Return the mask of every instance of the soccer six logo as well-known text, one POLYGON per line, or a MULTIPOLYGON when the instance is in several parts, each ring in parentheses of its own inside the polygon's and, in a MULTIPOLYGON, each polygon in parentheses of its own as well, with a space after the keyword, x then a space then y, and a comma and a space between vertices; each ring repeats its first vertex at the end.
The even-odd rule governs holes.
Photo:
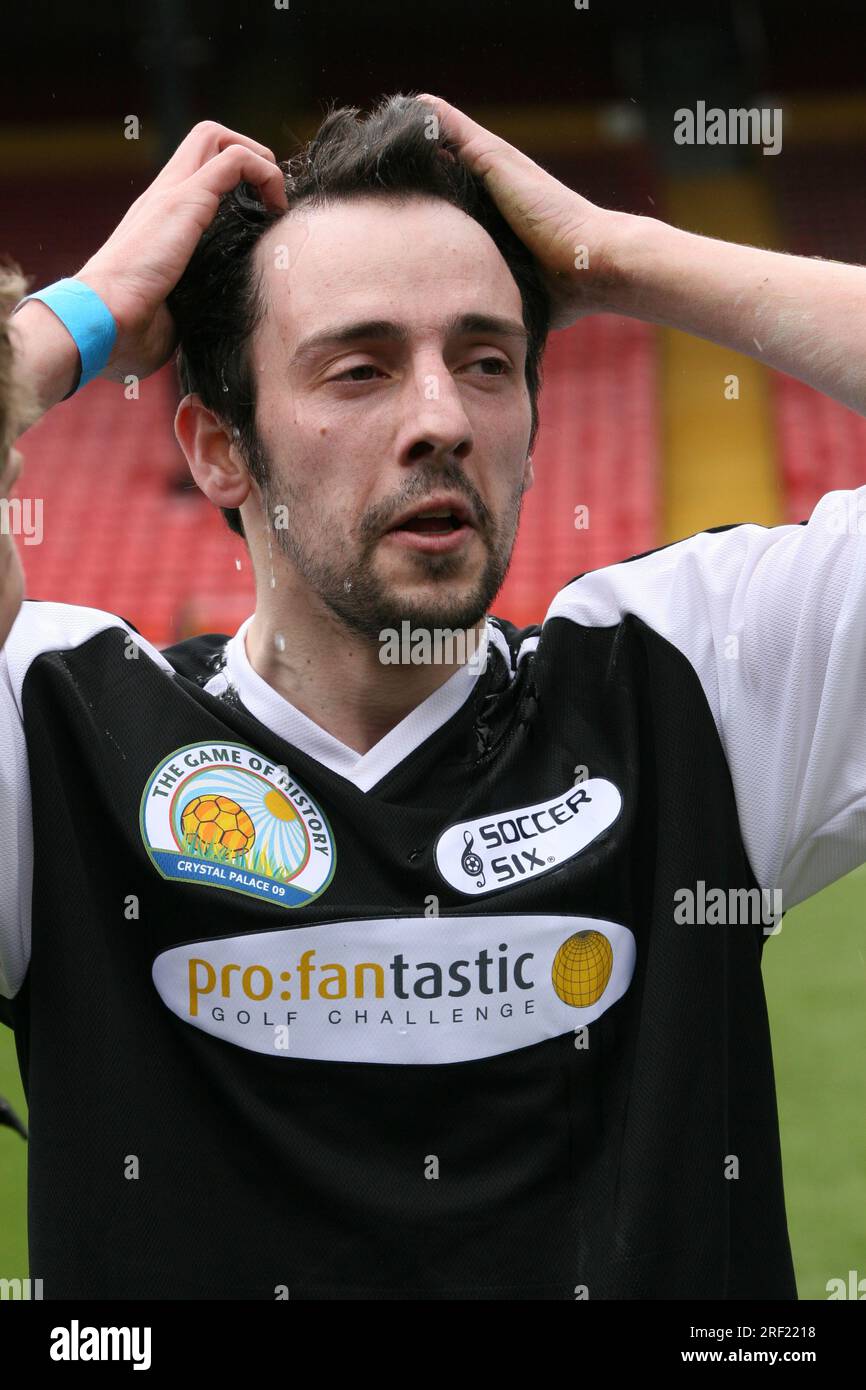
POLYGON ((584 849, 618 819, 623 800, 617 786, 604 778, 594 778, 538 803, 482 816, 447 827, 436 841, 435 863, 443 879, 463 894, 474 896, 505 888, 552 871, 584 849))

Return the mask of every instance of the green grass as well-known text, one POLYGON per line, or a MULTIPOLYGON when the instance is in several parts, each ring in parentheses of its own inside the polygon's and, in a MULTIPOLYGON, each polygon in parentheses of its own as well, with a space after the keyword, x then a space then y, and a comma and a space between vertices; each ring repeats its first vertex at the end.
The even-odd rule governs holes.
MULTIPOLYGON (((0 1278, 26 1278, 28 1273, 26 1226, 26 1166, 27 1144, 16 1131, 0 1125, 0 1278)), ((13 1034, 0 1023, 0 1095, 7 1099, 26 1126, 27 1120, 26 1104, 20 1080, 13 1034)))
POLYGON ((284 882, 289 882, 298 873, 297 869, 289 869, 271 860, 265 850, 254 847, 244 853, 227 850, 224 846, 201 840, 197 834, 189 834, 184 837, 184 842, 187 847, 186 853, 197 858, 208 860, 284 882))
MULTIPOLYGON (((764 971, 770 1014, 781 1126, 786 1200, 800 1298, 825 1299, 828 1279, 847 1278, 850 1268, 866 1278, 866 865, 787 913, 778 936, 768 938, 764 955, 764 971)), ((26 1145, 16 1133, 0 1127, 0 1277, 26 1277, 26 1145)), ((11 1032, 0 1025, 0 1091, 24 1119, 26 1114, 11 1032)))
POLYGON ((800 1298, 827 1299, 827 1280, 847 1277, 850 1268, 866 1279, 866 869, 865 865, 786 914, 780 933, 766 942, 763 969, 769 1007, 778 1096, 787 1210, 800 1298))

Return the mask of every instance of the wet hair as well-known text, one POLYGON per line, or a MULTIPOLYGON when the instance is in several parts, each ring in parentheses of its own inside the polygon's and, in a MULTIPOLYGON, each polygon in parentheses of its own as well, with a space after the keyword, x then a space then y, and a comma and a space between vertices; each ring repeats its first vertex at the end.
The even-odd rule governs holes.
MULTIPOLYGON (((387 96, 365 117, 355 107, 331 107, 313 139, 297 154, 282 163, 290 211, 304 203, 316 207, 370 195, 401 199, 413 196, 440 198, 474 218, 488 233, 505 260, 520 292, 524 325, 528 335, 525 375, 531 407, 531 447, 537 432, 542 357, 550 324, 550 302, 537 262, 499 212, 482 179, 470 172, 450 147, 430 107, 404 94, 387 96)), ((244 183, 221 198, 218 211, 168 302, 178 333, 178 372, 182 394, 193 392, 231 429, 255 480, 263 484, 266 470, 255 424, 256 394, 249 349, 251 337, 266 311, 266 301, 252 253, 263 234, 286 214, 263 206, 255 189, 244 183)), ((244 536, 239 509, 222 508, 230 529, 244 536)))

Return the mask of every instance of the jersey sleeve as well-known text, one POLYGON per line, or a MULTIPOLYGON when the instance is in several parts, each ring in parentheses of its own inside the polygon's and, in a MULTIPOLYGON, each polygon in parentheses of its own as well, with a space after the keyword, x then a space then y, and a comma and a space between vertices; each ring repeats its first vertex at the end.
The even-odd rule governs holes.
POLYGON ((2 829, 3 861, 0 877, 0 1021, 8 1021, 1 999, 11 999, 19 992, 30 963, 34 850, 30 775, 25 714, 27 673, 42 655, 82 647, 104 629, 119 627, 134 639, 136 647, 172 677, 171 663, 125 619, 101 609, 25 598, 0 653, 0 825, 2 829))
POLYGON ((18 992, 28 966, 29 956, 33 850, 29 772, 19 688, 10 669, 8 638, 7 645, 0 649, 0 823, 2 827, 4 854, 3 870, 0 874, 0 995, 10 999, 18 992))
POLYGON ((557 594, 548 614, 595 626, 613 624, 632 612, 679 649, 697 672, 711 709, 731 772, 743 840, 759 887, 780 890, 785 911, 866 861, 866 488, 822 496, 806 523, 773 527, 744 524, 703 532, 643 556, 581 576, 557 594))

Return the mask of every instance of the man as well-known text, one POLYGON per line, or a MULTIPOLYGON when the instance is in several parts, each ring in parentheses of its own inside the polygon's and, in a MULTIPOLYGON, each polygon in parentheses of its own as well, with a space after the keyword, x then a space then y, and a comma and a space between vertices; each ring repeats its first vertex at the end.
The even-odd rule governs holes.
POLYGON ((577 579, 555 596, 544 622, 522 631, 487 614, 505 572, 530 471, 539 363, 547 329, 605 309, 672 324, 752 353, 863 410, 859 348, 866 270, 728 245, 595 207, 439 99, 395 97, 365 120, 337 111, 282 176, 269 150, 215 125, 197 126, 68 292, 25 303, 15 316, 18 349, 47 409, 93 372, 146 375, 167 360, 179 331, 183 396, 175 428, 198 485, 246 537, 256 574, 257 607, 235 635, 197 637, 160 652, 112 614, 55 603, 26 603, 3 652, 2 678, 7 859, 0 924, 5 1019, 14 1027, 31 1108, 30 1261, 47 1297, 292 1298, 794 1298, 761 956, 769 920, 742 907, 774 889, 790 907, 866 859, 865 538, 851 521, 866 493, 828 494, 803 526, 720 528, 577 579), (702 883, 734 909, 690 926, 678 907, 702 883), (403 622, 428 658, 417 664, 390 660, 403 622), (464 637, 464 650, 434 643, 446 630, 464 637))

